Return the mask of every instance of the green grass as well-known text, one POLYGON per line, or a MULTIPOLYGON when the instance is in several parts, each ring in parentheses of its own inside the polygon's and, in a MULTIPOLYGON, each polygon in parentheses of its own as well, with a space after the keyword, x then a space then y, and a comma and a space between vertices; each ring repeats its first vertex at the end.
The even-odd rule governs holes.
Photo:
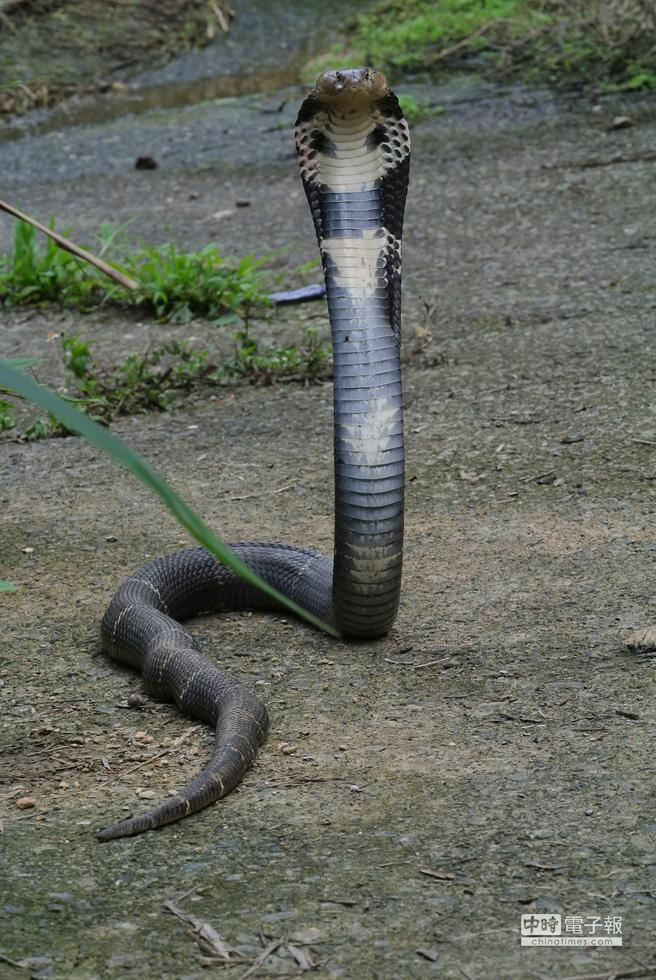
POLYGON ((419 100, 411 95, 399 92, 398 97, 399 103, 404 114, 408 121, 415 123, 434 116, 442 114, 443 110, 440 106, 435 106, 424 100, 419 100))
MULTIPOLYGON (((185 323, 195 317, 204 317, 218 322, 226 314, 247 312, 253 305, 267 303, 261 271, 265 259, 247 256, 239 260, 224 257, 215 246, 209 245, 199 251, 186 251, 169 242, 157 248, 146 245, 114 266, 138 281, 139 289, 135 292, 119 286, 48 239, 39 245, 35 229, 22 221, 16 221, 12 254, 0 256, 0 303, 7 305, 57 305, 87 310, 104 303, 113 302, 149 313, 164 321, 185 323)), ((101 229, 99 255, 107 261, 107 253, 116 247, 117 233, 104 224, 101 229)))
POLYGON ((366 51, 365 61, 397 69, 416 69, 432 63, 444 50, 469 38, 465 48, 470 52, 483 50, 488 43, 483 29, 489 24, 512 26, 517 32, 542 17, 537 11, 531 11, 523 0, 442 0, 438 3, 421 0, 397 0, 382 5, 371 12, 358 17, 356 38, 366 51))
MULTIPOLYGON (((185 324, 198 315, 215 321, 230 311, 241 312, 256 304, 267 303, 259 270, 266 260, 247 256, 238 261, 224 258, 214 245, 209 245, 197 252, 185 252, 170 243, 159 248, 146 247, 124 261, 123 268, 140 284, 139 292, 130 294, 133 302, 153 310, 158 319, 185 324)), ((108 290, 110 297, 125 300, 125 290, 115 285, 108 290)))
POLYGON ((220 379, 236 378, 248 381, 253 384, 267 385, 276 382, 298 381, 307 384, 323 380, 332 376, 332 359, 330 350, 318 329, 310 327, 306 331, 303 343, 299 346, 291 345, 280 347, 261 347, 247 328, 234 334, 234 357, 223 365, 219 373, 220 379))
MULTIPOLYGON (((142 354, 131 353, 114 368, 97 365, 87 339, 77 335, 61 338, 60 349, 66 379, 61 391, 63 398, 96 421, 108 426, 117 416, 170 410, 181 393, 240 383, 259 385, 295 382, 305 384, 316 383, 332 376, 332 357, 323 333, 315 328, 308 328, 300 345, 274 346, 262 345, 255 339, 247 324, 233 335, 234 345, 233 355, 222 363, 206 349, 197 350, 184 341, 171 340, 142 354)), ((68 430, 54 416, 40 416, 19 429, 15 417, 16 405, 2 397, 0 401, 0 432, 10 433, 10 437, 31 441, 68 434, 68 430)), ((17 366, 30 366, 30 362, 22 361, 17 366)))
POLYGON ((3 399, 0 399, 0 433, 13 429, 16 424, 13 412, 13 407, 11 403, 3 399))
MULTIPOLYGON (((396 84, 405 73, 434 73, 455 70, 474 70, 493 77, 514 78, 560 86, 582 85, 615 90, 647 90, 656 88, 656 4, 651 0, 438 0, 385 0, 354 19, 348 38, 348 46, 330 51, 332 66, 339 63, 375 64, 388 72, 396 84)), ((317 59, 308 68, 321 70, 327 66, 317 59)))
MULTIPOLYGON (((0 257, 0 301, 7 305, 57 305, 87 310, 104 303, 119 303, 167 322, 186 323, 194 317, 204 317, 221 327, 238 324, 233 356, 221 363, 207 350, 195 350, 183 341, 174 340, 141 354, 131 354, 115 367, 96 366, 87 340, 76 335, 61 340, 61 353, 66 376, 63 396, 97 421, 108 424, 118 415, 170 409, 178 393, 202 386, 246 382, 263 385, 281 381, 315 382, 331 375, 331 351, 317 333, 309 329, 299 345, 261 346, 248 329, 253 309, 269 307, 261 267, 265 260, 248 256, 240 260, 225 259, 212 244, 196 252, 182 251, 171 243, 156 249, 147 245, 125 258, 118 268, 139 283, 136 292, 116 284, 48 238, 39 246, 34 227, 19 220, 16 224, 13 253, 0 257)), ((54 417, 40 417, 18 432, 13 401, 0 397, 0 434, 10 432, 12 438, 37 439, 66 432, 54 417)), ((123 231, 101 226, 99 254, 107 262, 107 253, 114 248, 123 231)), ((13 367, 27 367, 32 362, 24 359, 13 367)), ((313 262, 291 272, 302 274, 313 262)))

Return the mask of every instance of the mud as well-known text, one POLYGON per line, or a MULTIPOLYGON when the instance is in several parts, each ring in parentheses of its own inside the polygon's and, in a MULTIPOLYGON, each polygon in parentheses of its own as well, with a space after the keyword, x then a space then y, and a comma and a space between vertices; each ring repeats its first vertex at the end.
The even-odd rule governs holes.
MULTIPOLYGON (((2 848, 0 952, 35 976, 192 978, 225 973, 186 923, 163 908, 168 900, 210 925, 248 961, 226 974, 239 976, 273 939, 286 940, 311 955, 320 977, 561 978, 633 970, 633 976, 654 976, 653 660, 625 653, 624 634, 654 616, 656 426, 654 403, 653 161, 656 113, 648 101, 556 101, 539 93, 446 88, 431 95, 446 112, 413 128, 414 161, 405 236, 405 389, 408 447, 407 551, 402 605, 394 631, 384 641, 355 645, 332 641, 284 618, 236 614, 197 621, 193 630, 226 668, 258 689, 272 713, 272 735, 240 790, 214 808, 161 832, 100 847, 92 831, 186 782, 210 753, 211 733, 157 703, 127 707, 140 680, 105 660, 98 646, 98 620, 121 577, 144 560, 188 543, 171 518, 135 483, 77 438, 0 445, 1 574, 20 588, 2 599, 2 848), (623 949, 521 949, 518 922, 524 912, 623 919, 623 949), (612 128, 617 115, 630 116, 629 128, 612 128)), ((295 169, 287 126, 301 92, 287 100, 266 143, 249 103, 208 105, 171 116, 153 113, 1 145, 0 161, 14 199, 42 218, 54 212, 86 242, 102 220, 137 218, 135 235, 256 254, 290 244, 278 261, 281 270, 315 254, 311 223, 295 169), (163 165, 152 173, 132 170, 133 136, 159 152, 163 165), (203 126, 229 130, 206 151, 187 114, 197 111, 203 126), (184 154, 161 152, 188 131, 184 154), (239 112, 249 125, 231 127, 222 112, 239 112)), ((331 392, 329 386, 231 390, 186 400, 172 414, 123 419, 114 430, 155 464, 221 534, 331 548, 331 392)), ((106 358, 158 341, 161 327, 110 314, 5 311, 1 355, 43 351, 48 331, 59 327, 97 337, 106 358)), ((298 336, 306 317, 325 315, 316 307, 287 311, 262 326, 264 335, 298 336)), ((255 976, 299 975, 300 965, 284 942, 256 968, 255 976)), ((207 325, 190 324, 185 335, 208 337, 207 325)), ((4 960, 1 975, 21 975, 4 960)))

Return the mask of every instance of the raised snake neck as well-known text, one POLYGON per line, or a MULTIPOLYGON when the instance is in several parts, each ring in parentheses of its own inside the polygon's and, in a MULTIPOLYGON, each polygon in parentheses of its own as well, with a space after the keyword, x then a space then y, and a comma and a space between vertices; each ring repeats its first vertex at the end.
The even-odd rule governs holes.
MULTIPOLYGON (((410 158, 408 128, 397 101, 381 72, 363 67, 323 73, 300 108, 295 133, 301 175, 315 225, 325 275, 334 357, 335 528, 334 561, 312 551, 278 544, 248 543, 231 545, 235 552, 268 582, 348 637, 373 638, 389 632, 398 608, 402 570, 404 462, 400 362, 401 237, 410 158)), ((240 782, 268 731, 267 709, 254 694, 215 665, 178 621, 201 612, 240 608, 273 609, 272 601, 198 547, 160 558, 135 573, 121 585, 102 620, 103 647, 110 656, 141 671, 147 692, 216 727, 215 749, 208 767, 180 792, 140 816, 124 819, 97 833, 100 842, 136 834, 171 823, 223 797, 240 782)))

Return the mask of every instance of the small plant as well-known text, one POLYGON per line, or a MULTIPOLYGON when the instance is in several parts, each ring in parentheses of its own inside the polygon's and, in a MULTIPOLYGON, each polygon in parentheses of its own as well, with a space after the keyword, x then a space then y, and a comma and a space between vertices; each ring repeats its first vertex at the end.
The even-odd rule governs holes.
POLYGON ((625 91, 651 91, 656 90, 656 71, 639 65, 629 65, 626 79, 623 83, 606 86, 610 89, 617 89, 625 91))
POLYGON ((184 342, 173 340, 142 355, 130 354, 117 366, 111 370, 104 370, 93 365, 89 345, 78 335, 62 339, 64 366, 75 376, 74 386, 66 396, 94 419, 107 423, 120 414, 134 414, 152 409, 169 410, 178 390, 188 390, 197 382, 212 374, 216 369, 208 360, 208 351, 197 351, 184 342))
MULTIPOLYGON (((235 347, 233 359, 217 368, 208 350, 196 350, 183 341, 172 340, 143 354, 131 353, 113 369, 104 368, 95 364, 88 342, 78 335, 61 338, 61 355, 67 378, 61 392, 64 399, 95 420, 107 425, 119 415, 138 414, 153 410, 170 411, 179 392, 188 392, 204 386, 224 385, 242 381, 257 385, 291 382, 314 383, 330 377, 332 373, 331 352, 318 328, 307 329, 302 345, 260 347, 247 328, 234 334, 235 347)), ((69 433, 54 416, 40 416, 19 433, 28 442, 69 433)), ((11 403, 3 400, 0 404, 0 433, 16 428, 11 403)), ((28 367, 31 361, 14 362, 28 367)))
POLYGON ((0 399, 0 433, 13 429, 16 425, 12 410, 12 405, 8 402, 6 400, 0 399))
POLYGON ((332 376, 331 352, 322 339, 320 331, 315 328, 310 328, 306 331, 303 346, 270 347, 262 349, 247 328, 232 335, 235 343, 233 360, 222 366, 220 374, 222 378, 240 378, 254 384, 269 385, 277 381, 281 382, 298 381, 307 384, 321 380, 332 376))
POLYGON ((241 311, 255 304, 267 302, 262 286, 260 268, 266 260, 247 256, 239 261, 224 258, 214 245, 209 245, 197 252, 183 252, 170 243, 157 249, 148 246, 125 261, 125 268, 139 282, 139 292, 135 295, 115 286, 109 289, 110 296, 127 299, 150 306, 159 320, 185 324, 198 315, 215 321, 229 311, 241 311))
POLYGON ((22 221, 17 221, 15 225, 13 252, 8 256, 0 256, 0 300, 9 305, 43 305, 55 302, 85 307, 96 289, 100 287, 100 280, 93 272, 89 272, 73 255, 60 249, 52 240, 47 238, 42 248, 37 247, 35 228, 22 221))
MULTIPOLYGON (((165 411, 170 409, 179 390, 189 390, 216 372, 209 360, 209 352, 194 350, 184 342, 172 341, 143 355, 130 354, 117 366, 110 370, 95 366, 88 343, 77 335, 61 339, 63 365, 72 377, 63 388, 62 397, 95 420, 107 425, 118 415, 142 413, 153 409, 165 411)), ((68 433, 54 416, 40 416, 20 434, 28 442, 68 433)), ((13 422, 8 403, 3 403, 8 406, 7 416, 13 422)), ((2 430, 2 414, 0 405, 0 433, 2 430)))
POLYGON ((85 341, 76 336, 67 338, 63 338, 62 343, 64 366, 74 374, 76 378, 83 379, 87 377, 91 356, 88 345, 85 341))
POLYGON ((408 121, 415 123, 434 116, 439 115, 444 111, 441 107, 432 105, 426 100, 419 100, 412 95, 404 94, 398 94, 399 103, 404 114, 408 121))
MULTIPOLYGON (((108 280, 94 268, 87 265, 48 238, 40 248, 34 227, 20 220, 16 222, 13 253, 0 257, 0 301, 8 305, 45 305, 57 303, 64 306, 88 309, 101 303, 116 302, 126 306, 148 308, 162 321, 185 323, 198 315, 219 322, 226 313, 241 314, 257 304, 267 305, 260 269, 266 260, 247 256, 240 260, 224 257, 213 244, 198 251, 183 251, 171 242, 156 248, 146 245, 114 268, 128 273, 137 280, 139 288, 133 291, 108 280)), ((122 229, 113 231, 104 223, 100 232, 101 256, 115 249, 122 229)))

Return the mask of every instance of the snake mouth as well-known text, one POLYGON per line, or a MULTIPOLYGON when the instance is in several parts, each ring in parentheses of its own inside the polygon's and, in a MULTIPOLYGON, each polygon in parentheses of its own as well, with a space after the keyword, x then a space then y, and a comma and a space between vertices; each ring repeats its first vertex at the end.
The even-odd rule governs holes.
POLYGON ((316 81, 312 95, 316 99, 332 107, 364 108, 370 103, 384 97, 389 91, 389 85, 384 75, 380 70, 369 67, 331 69, 321 74, 316 81))

